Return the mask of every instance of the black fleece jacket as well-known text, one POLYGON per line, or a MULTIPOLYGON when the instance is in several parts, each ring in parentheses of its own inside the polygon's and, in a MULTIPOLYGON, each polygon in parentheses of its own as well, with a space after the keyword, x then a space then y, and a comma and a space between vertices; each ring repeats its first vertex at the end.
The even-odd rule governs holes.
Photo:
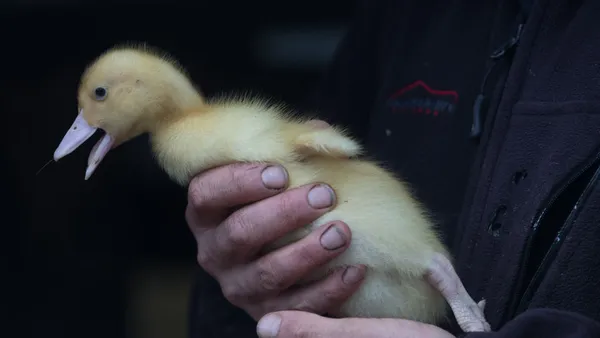
MULTIPOLYGON (((356 23, 343 41, 322 87, 309 107, 322 113, 323 119, 346 126, 362 139, 371 154, 409 182, 418 198, 432 210, 456 259, 457 271, 474 300, 487 299, 486 316, 495 332, 466 334, 468 338, 490 337, 530 337, 551 338, 600 337, 600 19, 600 0, 545 0, 533 1, 499 0, 475 1, 465 0, 369 1, 359 3, 356 23)), ((254 322, 241 319, 231 307, 222 313, 232 337, 254 336, 254 322)), ((202 307, 196 301, 191 321, 193 338, 229 335, 215 329, 216 322, 202 324, 202 307)), ((462 334, 452 322, 445 328, 457 335, 462 334)))

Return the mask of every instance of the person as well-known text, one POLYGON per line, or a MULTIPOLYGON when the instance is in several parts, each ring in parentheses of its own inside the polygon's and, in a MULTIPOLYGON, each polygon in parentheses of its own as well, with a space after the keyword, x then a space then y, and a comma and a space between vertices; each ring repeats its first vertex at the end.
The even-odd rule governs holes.
POLYGON ((368 153, 394 170, 413 187, 416 197, 432 211, 455 258, 456 270, 474 300, 486 299, 485 313, 493 332, 462 332, 451 324, 440 327, 404 320, 363 318, 330 319, 326 313, 354 292, 369 269, 349 267, 303 289, 290 286, 308 271, 340 254, 350 245, 352 225, 339 220, 318 229, 308 237, 269 255, 258 255, 263 244, 260 234, 278 229, 288 231, 307 223, 333 208, 335 191, 320 182, 286 191, 286 170, 276 164, 237 164, 214 169, 197 176, 190 185, 186 219, 197 241, 200 270, 192 301, 190 322, 191 337, 270 337, 428 337, 538 337, 551 338, 600 337, 600 93, 599 2, 591 0, 387 1, 359 1, 357 18, 341 45, 319 91, 305 108, 321 113, 317 128, 326 122, 345 126, 368 147, 368 153), (229 305, 223 307, 214 297, 223 297, 229 305), (323 234, 333 223, 335 231, 323 234), (206 273, 214 283, 206 281, 206 273))

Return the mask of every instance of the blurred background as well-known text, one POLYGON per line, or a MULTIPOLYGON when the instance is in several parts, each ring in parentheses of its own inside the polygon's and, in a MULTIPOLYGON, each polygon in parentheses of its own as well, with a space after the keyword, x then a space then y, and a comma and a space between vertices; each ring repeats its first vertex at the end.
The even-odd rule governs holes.
MULTIPOLYGON (((36 174, 52 157, 53 152, 76 115, 76 93, 79 77, 87 64, 112 45, 128 41, 144 41, 170 52, 186 67, 193 79, 209 96, 222 92, 249 91, 299 105, 313 90, 354 13, 353 3, 348 1, 183 1, 5 1, 0 6, 1 47, 0 108, 2 115, 2 171, 4 200, 2 224, 5 273, 2 302, 8 324, 0 332, 5 337, 38 337, 185 338, 189 331, 188 312, 191 286, 196 276, 203 276, 195 267, 195 245, 184 221, 186 190, 176 186, 159 170, 150 154, 147 138, 140 138, 112 151, 89 181, 83 181, 87 157, 97 137, 60 162, 52 163, 36 174)), ((209 279, 206 294, 220 292, 209 279)), ((211 311, 201 314, 210 322, 211 311)))

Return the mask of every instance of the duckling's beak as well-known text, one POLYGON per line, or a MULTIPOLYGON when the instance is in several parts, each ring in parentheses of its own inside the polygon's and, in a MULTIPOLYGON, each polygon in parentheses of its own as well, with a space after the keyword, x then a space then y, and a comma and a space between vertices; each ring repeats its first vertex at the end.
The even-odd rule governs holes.
MULTIPOLYGON (((54 153, 54 160, 57 161, 61 158, 71 153, 81 145, 96 132, 98 128, 90 126, 83 117, 83 110, 82 108, 71 127, 65 135, 54 153)), ((112 147, 114 143, 114 138, 107 133, 103 136, 93 148, 88 159, 88 166, 86 170, 85 179, 87 180, 91 176, 98 166, 101 161, 112 147)))

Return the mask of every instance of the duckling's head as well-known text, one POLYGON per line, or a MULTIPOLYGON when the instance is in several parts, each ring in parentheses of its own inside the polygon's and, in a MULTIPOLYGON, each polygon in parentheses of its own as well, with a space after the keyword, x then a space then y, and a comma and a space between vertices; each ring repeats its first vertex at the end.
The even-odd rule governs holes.
POLYGON ((82 144, 99 129, 105 133, 90 154, 85 178, 88 179, 108 152, 112 149, 144 133, 151 132, 186 109, 203 104, 203 100, 200 94, 174 59, 156 49, 141 45, 128 45, 113 48, 103 54, 87 67, 82 76, 78 90, 78 100, 79 112, 73 124, 64 137, 53 155, 55 161, 69 154, 82 144))

